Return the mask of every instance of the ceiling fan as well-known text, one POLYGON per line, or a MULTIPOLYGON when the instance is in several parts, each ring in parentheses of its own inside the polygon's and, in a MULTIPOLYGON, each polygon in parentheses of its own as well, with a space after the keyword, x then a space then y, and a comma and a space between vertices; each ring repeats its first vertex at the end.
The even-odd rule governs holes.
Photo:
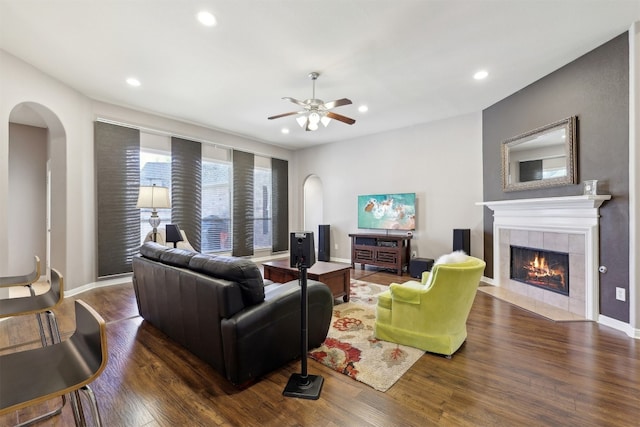
POLYGON ((303 110, 285 113, 268 117, 269 120, 275 119, 292 115, 300 115, 296 119, 299 125, 307 131, 314 131, 318 129, 318 123, 322 123, 325 127, 330 123, 331 119, 337 120, 350 125, 355 123, 354 119, 335 113, 329 110, 340 106, 352 104, 351 100, 344 98, 324 103, 321 99, 315 99, 315 83, 320 73, 313 72, 308 75, 312 79, 313 85, 313 89, 312 98, 301 101, 297 99, 289 97, 283 97, 282 99, 287 100, 304 108, 303 110))

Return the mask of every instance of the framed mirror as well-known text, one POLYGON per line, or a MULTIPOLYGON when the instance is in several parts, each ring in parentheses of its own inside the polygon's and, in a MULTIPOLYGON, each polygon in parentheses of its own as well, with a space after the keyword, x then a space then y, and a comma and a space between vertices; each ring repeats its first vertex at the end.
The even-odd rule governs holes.
POLYGON ((508 139, 502 143, 502 179, 504 191, 512 191, 568 185, 577 183, 576 138, 576 117, 573 116, 508 139))

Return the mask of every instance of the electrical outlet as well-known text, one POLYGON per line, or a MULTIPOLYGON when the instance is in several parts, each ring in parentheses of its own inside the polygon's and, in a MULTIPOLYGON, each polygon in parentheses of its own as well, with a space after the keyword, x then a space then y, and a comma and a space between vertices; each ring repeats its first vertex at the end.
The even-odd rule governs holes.
POLYGON ((616 287, 616 299, 622 301, 626 301, 626 291, 624 288, 616 287))
POLYGON ((411 256, 411 258, 416 258, 417 256, 417 251, 412 251, 411 256))
POLYGON ((336 242, 334 245, 334 249, 337 250, 338 250, 338 245, 336 242))

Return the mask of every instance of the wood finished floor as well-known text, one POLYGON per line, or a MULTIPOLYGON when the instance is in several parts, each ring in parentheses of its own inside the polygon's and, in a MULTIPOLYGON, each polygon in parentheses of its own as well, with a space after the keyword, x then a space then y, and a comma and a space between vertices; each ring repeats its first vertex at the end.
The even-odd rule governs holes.
MULTIPOLYGON (((616 330, 590 322, 553 322, 481 292, 477 294, 468 322, 468 340, 451 360, 427 353, 385 394, 309 360, 309 373, 322 375, 326 381, 318 401, 282 397, 282 391, 290 375, 300 370, 300 361, 295 361, 271 373, 246 389, 238 390, 211 368, 174 343, 138 316, 132 285, 117 285, 89 291, 77 296, 93 306, 107 321, 110 360, 107 369, 92 386, 98 399, 105 426, 430 426, 640 426, 640 348, 637 341, 616 330)), ((39 345, 35 318, 28 316, 0 321, 0 354, 39 345)), ((68 297, 56 312, 63 335, 75 330, 72 299, 68 297)), ((399 279, 392 273, 355 269, 351 277, 386 285, 399 279)), ((33 415, 39 407, 0 417, 0 426, 12 425, 33 415)), ((73 418, 67 406, 63 414, 39 425, 72 426, 73 418)))

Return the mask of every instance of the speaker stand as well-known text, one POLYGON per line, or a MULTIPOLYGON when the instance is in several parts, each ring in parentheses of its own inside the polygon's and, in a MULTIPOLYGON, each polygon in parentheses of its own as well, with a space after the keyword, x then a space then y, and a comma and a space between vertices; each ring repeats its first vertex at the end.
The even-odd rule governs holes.
POLYGON ((296 373, 292 374, 283 392, 283 396, 314 400, 319 399, 324 380, 323 377, 316 375, 308 375, 307 370, 308 334, 308 307, 307 284, 307 268, 302 265, 298 266, 301 291, 301 374, 296 373))

